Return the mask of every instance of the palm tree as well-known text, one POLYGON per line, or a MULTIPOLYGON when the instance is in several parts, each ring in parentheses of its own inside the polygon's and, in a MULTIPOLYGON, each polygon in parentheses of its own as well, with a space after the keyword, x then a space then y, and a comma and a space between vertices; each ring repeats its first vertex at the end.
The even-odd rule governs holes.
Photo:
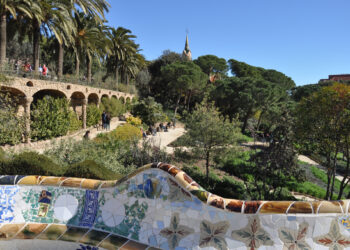
POLYGON ((3 65, 6 60, 6 56, 7 36, 7 18, 9 14, 15 19, 17 18, 17 12, 21 12, 28 16, 30 18, 32 17, 31 12, 31 5, 36 5, 30 2, 32 2, 33 1, 5 0, 0 0, 0 38, 1 36, 0 45, 0 67, 3 65))
MULTIPOLYGON (((138 49, 133 53, 127 54, 125 60, 121 61, 121 63, 120 67, 124 77, 124 79, 127 85, 127 89, 129 90, 129 85, 130 77, 135 79, 137 74, 145 65, 145 59, 142 55, 138 53, 138 49)), ((135 48, 138 48, 138 44, 137 46, 135 43, 135 48)))
POLYGON ((92 16, 97 22, 102 23, 105 18, 104 15, 104 11, 108 12, 108 8, 110 7, 109 3, 105 0, 69 0, 71 3, 72 8, 76 14, 79 13, 79 8, 83 11, 84 14, 92 16), (75 7, 77 6, 80 8, 75 7))
MULTIPOLYGON (((37 2, 40 7, 38 10, 32 11, 33 17, 32 23, 33 33, 33 51, 34 71, 37 72, 39 65, 40 41, 41 32, 45 33, 49 37, 53 35, 55 36, 59 43, 63 49, 63 44, 67 44, 70 38, 68 34, 74 33, 74 29, 72 26, 72 21, 70 13, 70 6, 68 0, 37 0, 37 2)), ((61 57, 59 61, 61 60, 63 65, 63 54, 60 50, 61 57)))
MULTIPOLYGON (((112 53, 108 56, 107 61, 107 67, 110 71, 114 71, 117 87, 118 89, 119 76, 119 72, 120 68, 123 63, 125 64, 125 60, 129 60, 130 56, 136 53, 137 49, 136 45, 132 39, 137 37, 131 34, 131 31, 122 27, 115 28, 111 27, 110 29, 109 38, 112 44, 111 49, 112 53)), ((125 68, 128 68, 128 66, 124 65, 125 68)))
POLYGON ((105 31, 106 29, 104 25, 97 23, 91 15, 86 16, 82 13, 77 13, 79 14, 75 14, 75 19, 77 30, 75 37, 75 43, 74 48, 76 55, 76 76, 79 77, 80 67, 80 58, 84 55, 86 56, 87 66, 87 77, 88 83, 91 83, 91 71, 92 57, 95 56, 101 55, 108 52, 109 46, 109 42, 106 37, 105 31))

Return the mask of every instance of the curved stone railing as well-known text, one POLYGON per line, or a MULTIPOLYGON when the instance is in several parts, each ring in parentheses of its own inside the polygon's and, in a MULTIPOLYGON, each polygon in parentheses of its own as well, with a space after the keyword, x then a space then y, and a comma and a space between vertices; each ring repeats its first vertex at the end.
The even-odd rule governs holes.
POLYGON ((318 201, 314 202, 294 201, 243 201, 223 198, 206 191, 181 170, 174 166, 160 163, 148 165, 117 181, 104 181, 76 178, 37 176, 0 176, 0 249, 152 249, 156 248, 167 249, 259 249, 343 249, 350 248, 350 223, 348 219, 350 201, 318 201))

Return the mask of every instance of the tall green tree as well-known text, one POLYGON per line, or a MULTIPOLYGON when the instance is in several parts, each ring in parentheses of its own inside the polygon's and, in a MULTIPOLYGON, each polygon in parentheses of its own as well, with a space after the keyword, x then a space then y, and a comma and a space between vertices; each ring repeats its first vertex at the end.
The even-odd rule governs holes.
POLYGON ((109 70, 115 73, 116 84, 118 85, 120 68, 122 63, 129 59, 130 55, 135 54, 137 49, 136 45, 132 39, 136 38, 136 36, 131 34, 131 31, 122 27, 115 28, 111 27, 108 35, 111 42, 111 54, 107 58, 107 66, 109 70))
POLYGON ((222 152, 225 148, 234 146, 237 142, 241 135, 237 120, 231 122, 223 117, 213 103, 208 103, 205 99, 201 104, 197 104, 193 112, 187 115, 185 126, 187 132, 185 135, 185 140, 189 146, 191 146, 196 150, 198 150, 200 154, 206 162, 206 175, 208 181, 209 175, 209 169, 212 156, 216 152, 222 152))
POLYGON ((189 94, 196 90, 203 89, 206 83, 207 76, 203 73, 199 66, 190 61, 184 61, 182 62, 175 62, 171 64, 165 66, 161 69, 163 82, 166 86, 167 90, 172 94, 172 101, 175 106, 174 113, 174 118, 175 118, 179 107, 181 98, 184 98, 185 101, 189 94))
MULTIPOLYGON (((335 177, 337 169, 337 154, 346 148, 345 153, 348 155, 350 129, 349 130, 350 118, 350 87, 343 84, 335 84, 335 85, 323 88, 317 92, 313 93, 309 98, 305 98, 298 104, 296 113, 297 119, 297 133, 299 142, 305 149, 321 155, 325 156, 325 161, 321 163, 327 168, 327 185, 326 200, 332 200, 334 191, 335 177)), ((342 189, 345 187, 349 169, 349 163, 342 183, 342 189)), ((338 199, 342 198, 339 195, 338 199)))
POLYGON ((202 71, 208 75, 208 77, 215 77, 215 79, 220 79, 221 77, 226 75, 228 70, 228 65, 225 59, 224 58, 220 58, 214 55, 206 55, 198 57, 194 62, 202 69, 202 71))
POLYGON ((37 8, 37 5, 31 1, 8 0, 0 0, 0 67, 3 65, 6 59, 7 36, 7 19, 10 14, 15 20, 17 17, 17 13, 20 12, 26 15, 27 17, 32 18, 31 9, 32 8, 37 8))

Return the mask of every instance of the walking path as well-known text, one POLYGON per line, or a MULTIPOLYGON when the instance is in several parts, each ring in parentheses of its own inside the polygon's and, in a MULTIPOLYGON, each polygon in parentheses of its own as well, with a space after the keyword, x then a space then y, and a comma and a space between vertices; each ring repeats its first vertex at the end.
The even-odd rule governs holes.
POLYGON ((172 154, 174 152, 174 148, 172 147, 168 147, 169 144, 174 141, 185 133, 185 129, 181 127, 178 127, 174 129, 169 129, 168 132, 156 132, 158 133, 154 136, 149 135, 146 140, 150 142, 151 144, 152 145, 160 148, 161 149, 165 149, 165 150, 168 154, 172 154))

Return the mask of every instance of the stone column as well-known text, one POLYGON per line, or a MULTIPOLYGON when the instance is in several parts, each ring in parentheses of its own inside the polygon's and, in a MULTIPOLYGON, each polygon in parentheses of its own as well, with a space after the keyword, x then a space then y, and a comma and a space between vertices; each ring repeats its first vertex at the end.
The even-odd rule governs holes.
POLYGON ((30 125, 31 121, 30 112, 30 107, 33 100, 33 97, 27 97, 26 96, 24 105, 25 125, 25 141, 26 143, 30 143, 31 142, 30 131, 30 125))
POLYGON ((84 98, 82 104, 82 108, 83 124, 83 129, 86 129, 86 121, 87 113, 86 106, 88 102, 87 98, 84 98))

